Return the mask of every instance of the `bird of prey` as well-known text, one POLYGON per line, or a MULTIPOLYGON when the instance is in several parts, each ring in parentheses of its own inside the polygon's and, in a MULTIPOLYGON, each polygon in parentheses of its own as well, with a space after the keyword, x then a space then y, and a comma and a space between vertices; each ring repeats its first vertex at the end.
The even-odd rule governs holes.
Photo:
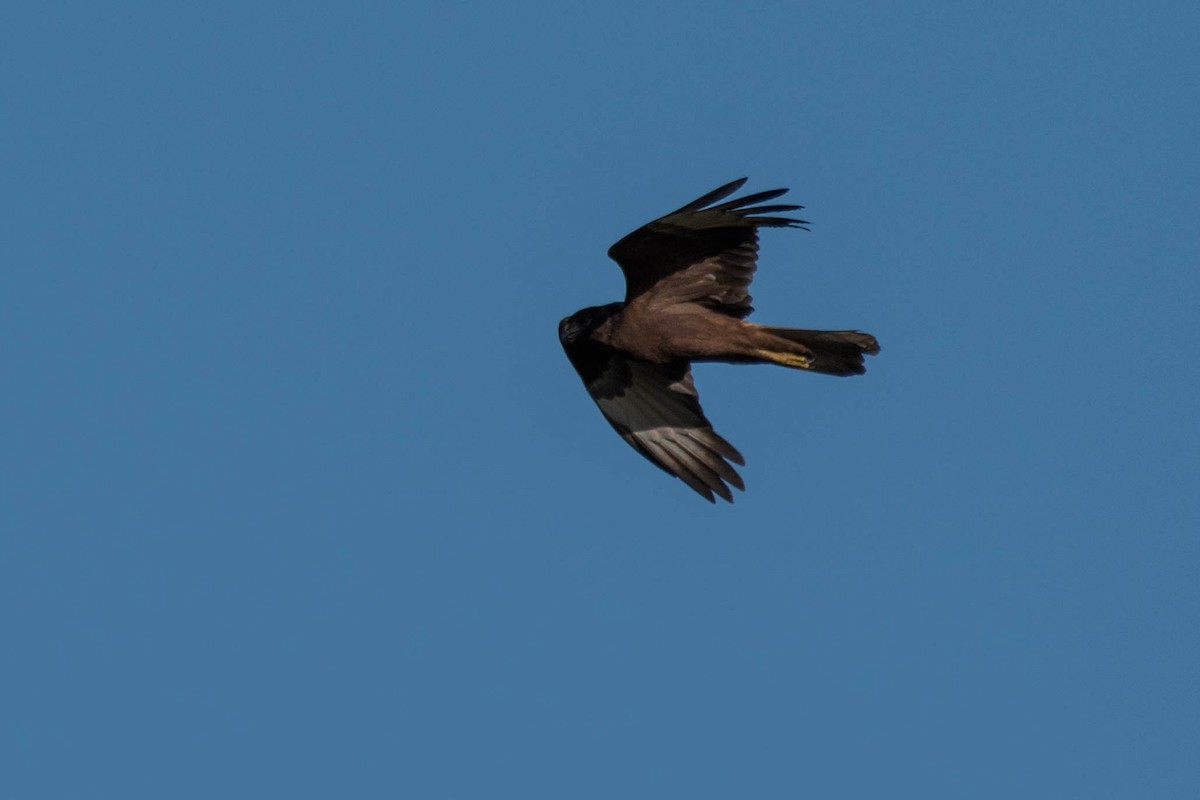
POLYGON ((874 355, 880 350, 875 337, 855 330, 825 331, 765 326, 744 321, 752 310, 748 289, 755 271, 759 227, 806 227, 807 221, 779 215, 802 209, 797 205, 761 205, 786 193, 786 188, 764 191, 717 204, 747 182, 744 177, 719 188, 625 236, 607 251, 625 275, 625 301, 581 310, 559 322, 559 338, 567 356, 610 425, 639 453, 713 503, 715 494, 732 503, 731 486, 744 491, 744 483, 730 462, 745 465, 740 452, 713 430, 700 405, 690 369, 691 362, 766 363, 838 376, 863 374, 863 354, 874 355))

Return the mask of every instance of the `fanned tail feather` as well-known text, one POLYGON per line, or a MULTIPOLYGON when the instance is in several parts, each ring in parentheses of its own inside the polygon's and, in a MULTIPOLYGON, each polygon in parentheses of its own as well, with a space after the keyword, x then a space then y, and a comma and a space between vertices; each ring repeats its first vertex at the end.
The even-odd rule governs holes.
MULTIPOLYGON (((800 347, 788 348, 763 347, 762 354, 764 359, 780 365, 833 375, 845 376, 865 373, 864 356, 877 354, 880 348, 874 336, 858 331, 825 331, 763 326, 757 326, 762 333, 777 339, 781 339, 800 347)), ((764 336, 764 344, 770 343, 764 336)))

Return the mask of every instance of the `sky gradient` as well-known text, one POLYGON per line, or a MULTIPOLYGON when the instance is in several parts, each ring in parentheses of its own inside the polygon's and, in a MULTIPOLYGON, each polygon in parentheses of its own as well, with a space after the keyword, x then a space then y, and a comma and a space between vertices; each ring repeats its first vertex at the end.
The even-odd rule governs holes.
POLYGON ((407 797, 416 798, 1194 798, 1200 795, 1200 374, 1192 349, 1200 294, 1200 9, 1192 3, 302 3, 29 3, 0 12, 1 168, 0 391, 0 623, 4 632, 0 796, 18 798, 407 797), (698 366, 695 383, 715 428, 745 454, 747 492, 714 508, 640 458, 609 430, 559 348, 558 319, 624 294, 606 247, 637 226, 743 174, 750 192, 787 185, 813 230, 765 230, 753 294, 759 323, 871 331, 883 346, 862 377, 838 379, 767 367, 698 366))

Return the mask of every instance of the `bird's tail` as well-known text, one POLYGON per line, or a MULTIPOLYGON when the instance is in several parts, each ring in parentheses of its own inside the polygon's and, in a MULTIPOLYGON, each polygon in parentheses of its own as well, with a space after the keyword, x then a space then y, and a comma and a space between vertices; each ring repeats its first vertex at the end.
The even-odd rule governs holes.
POLYGON ((754 354, 764 361, 788 367, 841 376, 855 375, 865 373, 864 356, 879 353, 879 344, 873 335, 857 331, 823 331, 754 325, 758 334, 754 354))

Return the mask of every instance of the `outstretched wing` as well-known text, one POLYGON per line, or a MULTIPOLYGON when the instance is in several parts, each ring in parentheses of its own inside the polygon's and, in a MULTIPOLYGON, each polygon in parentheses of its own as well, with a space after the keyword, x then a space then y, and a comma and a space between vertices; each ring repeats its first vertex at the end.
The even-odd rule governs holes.
POLYGON ((640 297, 658 304, 694 302, 737 318, 743 318, 752 311, 748 288, 755 272, 758 247, 757 232, 758 227, 805 227, 805 220, 770 215, 802 209, 797 205, 757 205, 781 196, 787 189, 769 190, 713 205, 739 189, 747 180, 743 178, 719 188, 667 215, 647 224, 624 237, 610 248, 609 256, 618 263, 626 278, 626 303, 640 297))
POLYGON ((744 491, 744 482, 728 461, 744 466, 742 455, 714 430, 701 409, 688 363, 682 360, 661 365, 630 358, 602 345, 585 341, 570 343, 563 341, 564 349, 583 380, 587 390, 613 428, 635 449, 653 463, 684 481, 688 486, 711 502, 715 502, 714 493, 729 502, 733 501, 729 485, 744 491))

